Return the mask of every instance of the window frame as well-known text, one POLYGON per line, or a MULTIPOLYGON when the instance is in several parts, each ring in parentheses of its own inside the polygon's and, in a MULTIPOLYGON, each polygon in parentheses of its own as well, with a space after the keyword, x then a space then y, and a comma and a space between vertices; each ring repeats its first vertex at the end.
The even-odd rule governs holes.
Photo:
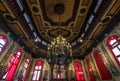
POLYGON ((0 55, 5 49, 8 44, 8 38, 4 35, 0 35, 0 39, 1 39, 6 43, 3 45, 0 43, 2 46, 1 48, 0 46, 1 52, 0 50, 0 55))
POLYGON ((120 39, 119 41, 118 36, 114 35, 110 36, 107 40, 107 45, 112 54, 114 58, 120 67, 120 39), (119 50, 119 54, 117 56, 117 52, 115 55, 115 48, 118 53, 119 50), (111 44, 110 45, 111 42, 111 41, 115 42, 111 44), (112 40, 117 40, 115 41, 112 40))
POLYGON ((37 60, 39 61, 36 61, 33 72, 31 80, 32 81, 40 81, 41 77, 42 77, 42 73, 43 61, 41 60, 37 60), (37 67, 37 68, 36 69, 36 67, 37 67), (35 74, 36 73, 38 74, 35 74), (38 77, 38 75, 39 75, 39 76, 38 77), (35 76, 35 79, 34 78, 35 76), (34 79, 34 80, 33 80, 33 79, 34 79))

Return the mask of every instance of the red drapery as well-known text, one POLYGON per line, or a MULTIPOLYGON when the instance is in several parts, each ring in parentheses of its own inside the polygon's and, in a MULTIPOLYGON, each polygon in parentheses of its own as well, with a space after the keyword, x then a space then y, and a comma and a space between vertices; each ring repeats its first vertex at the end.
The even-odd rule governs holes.
POLYGON ((92 71, 92 66, 90 62, 90 59, 88 58, 86 58, 86 62, 89 75, 90 79, 90 81, 96 81, 95 75, 94 77, 92 71))
POLYGON ((98 50, 95 50, 93 54, 93 56, 95 60, 97 66, 102 79, 103 80, 111 80, 112 78, 108 70, 105 65, 101 55, 100 55, 98 50))

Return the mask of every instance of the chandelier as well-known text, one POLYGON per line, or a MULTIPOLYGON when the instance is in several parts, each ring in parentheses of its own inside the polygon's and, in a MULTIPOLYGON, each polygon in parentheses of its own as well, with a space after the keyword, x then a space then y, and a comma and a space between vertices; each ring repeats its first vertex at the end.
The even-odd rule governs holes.
POLYGON ((60 35, 57 37, 52 41, 51 40, 51 45, 48 46, 48 53, 49 63, 53 64, 62 65, 67 64, 71 61, 72 55, 72 51, 70 43, 67 42, 66 39, 65 39, 60 35))
MULTIPOLYGON (((49 63, 54 64, 52 65, 56 64, 60 67, 62 65, 68 64, 71 60, 72 56, 72 51, 70 43, 67 42, 65 38, 62 38, 64 37, 60 34, 62 34, 61 29, 61 27, 59 27, 59 36, 53 39, 55 40, 51 41, 51 43, 48 47, 48 59, 49 63)), ((59 21, 58 25, 60 26, 61 25, 60 20, 60 15, 62 15, 63 14, 65 9, 64 5, 65 4, 59 3, 55 5, 54 9, 55 13, 59 16, 58 19, 59 17, 59 21)))

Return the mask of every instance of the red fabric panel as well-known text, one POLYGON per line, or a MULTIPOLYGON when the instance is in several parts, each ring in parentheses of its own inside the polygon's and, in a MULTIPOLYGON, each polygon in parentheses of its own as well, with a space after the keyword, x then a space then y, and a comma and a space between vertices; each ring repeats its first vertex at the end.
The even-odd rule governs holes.
POLYGON ((90 79, 90 81, 96 81, 95 75, 94 77, 92 71, 92 66, 90 62, 90 59, 88 58, 87 57, 86 62, 88 71, 90 79))
POLYGON ((111 80, 112 78, 108 70, 105 65, 101 55, 100 55, 98 50, 95 50, 93 55, 97 66, 102 79, 103 80, 111 80))

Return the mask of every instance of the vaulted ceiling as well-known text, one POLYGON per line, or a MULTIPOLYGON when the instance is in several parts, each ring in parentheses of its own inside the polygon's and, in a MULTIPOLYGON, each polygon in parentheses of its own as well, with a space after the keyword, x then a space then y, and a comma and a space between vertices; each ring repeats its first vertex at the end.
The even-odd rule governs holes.
POLYGON ((59 35, 59 32, 61 32, 61 35, 72 45, 72 49, 73 57, 82 57, 86 55, 89 48, 89 51, 94 45, 94 44, 99 42, 99 39, 102 39, 102 35, 108 32, 112 29, 111 25, 116 24, 117 24, 118 20, 114 23, 111 22, 115 21, 117 17, 118 18, 120 11, 120 0, 1 0, 0 3, 0 13, 1 21, 0 19, 2 29, 6 32, 10 32, 10 36, 22 46, 24 47, 24 49, 31 53, 32 57, 37 58, 42 57, 46 57, 47 55, 47 48, 51 41, 59 35))

